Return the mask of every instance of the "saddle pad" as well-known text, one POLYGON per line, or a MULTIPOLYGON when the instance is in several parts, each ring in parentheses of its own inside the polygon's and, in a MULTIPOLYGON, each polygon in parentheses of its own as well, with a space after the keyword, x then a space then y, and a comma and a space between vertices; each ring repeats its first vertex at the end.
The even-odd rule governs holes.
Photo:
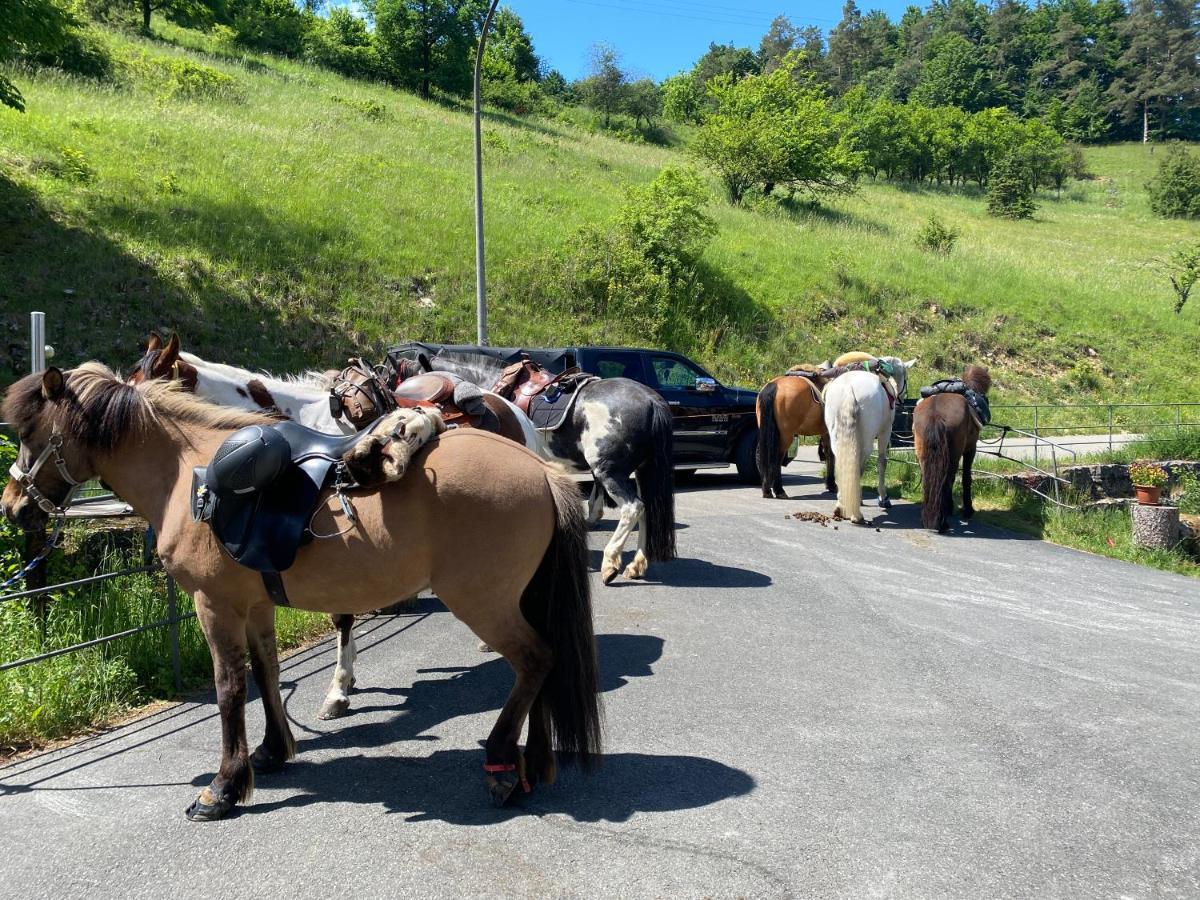
POLYGON ((599 378, 592 376, 568 383, 571 390, 559 389, 559 385, 553 385, 544 392, 531 397, 528 408, 528 416, 538 431, 553 431, 561 426, 576 403, 582 387, 599 378))
POLYGON ((802 378, 806 381, 810 389, 815 400, 819 403, 823 403, 823 391, 820 373, 797 369, 793 369, 785 373, 785 376, 802 378))

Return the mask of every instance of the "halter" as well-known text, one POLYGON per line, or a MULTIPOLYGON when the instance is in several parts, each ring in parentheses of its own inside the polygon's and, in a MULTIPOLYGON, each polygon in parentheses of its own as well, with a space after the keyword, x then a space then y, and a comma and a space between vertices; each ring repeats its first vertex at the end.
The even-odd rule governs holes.
POLYGON ((21 486, 24 493, 43 511, 50 515, 60 517, 65 516, 66 508, 76 488, 84 483, 73 478, 61 453, 63 442, 62 435, 55 430, 46 446, 28 470, 22 470, 18 463, 14 462, 9 469, 9 476, 21 486), (53 502, 38 489, 34 482, 41 468, 52 457, 61 478, 69 484, 71 488, 61 505, 53 502))

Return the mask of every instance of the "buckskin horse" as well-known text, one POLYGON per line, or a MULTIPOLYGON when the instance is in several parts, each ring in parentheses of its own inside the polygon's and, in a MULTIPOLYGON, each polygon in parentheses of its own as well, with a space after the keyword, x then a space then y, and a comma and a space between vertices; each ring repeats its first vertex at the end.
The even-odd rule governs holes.
POLYGON ((879 506, 886 510, 891 504, 887 494, 886 471, 895 404, 907 394, 907 370, 916 360, 906 363, 895 357, 869 358, 852 362, 864 354, 852 354, 835 361, 834 367, 822 374, 832 378, 824 392, 825 403, 824 416, 836 462, 837 502, 835 513, 857 524, 865 523, 861 508, 862 475, 873 443, 877 444, 879 506))
MULTIPOLYGON (((412 595, 431 586, 451 612, 510 662, 517 680, 485 744, 485 781, 494 803, 504 803, 518 785, 555 780, 555 748, 587 770, 600 752, 600 717, 585 527, 574 483, 525 449, 490 433, 457 429, 430 442, 416 456, 404 479, 354 494, 355 525, 342 535, 332 519, 339 503, 325 490, 312 512, 312 532, 332 535, 302 547, 280 581, 293 607, 336 614, 357 614, 377 606, 379 596, 412 595), (528 718, 529 732, 524 755, 517 746, 528 718)), ((190 820, 219 819, 252 794, 255 768, 264 773, 281 767, 296 752, 280 693, 272 603, 263 577, 224 554, 211 528, 192 518, 193 467, 207 465, 234 430, 277 422, 262 415, 211 405, 180 389, 178 383, 155 380, 133 387, 94 361, 64 373, 56 368, 23 378, 9 389, 1 412, 20 434, 19 458, 0 502, 8 519, 25 528, 44 526, 50 514, 59 515, 73 483, 101 477, 155 528, 163 566, 192 597, 212 655, 222 736, 220 770, 187 811, 190 820), (267 724, 264 741, 249 754, 244 717, 247 653, 263 700, 267 724)), ((316 446, 333 447, 343 441, 288 423, 316 446)))
POLYGON ((762 481, 763 498, 787 499, 782 483, 782 463, 795 436, 819 436, 818 455, 825 464, 825 485, 828 492, 836 491, 834 471, 835 458, 831 447, 823 413, 822 382, 818 375, 828 365, 816 366, 802 364, 792 368, 784 375, 770 381, 759 392, 756 409, 758 425, 757 461, 762 481))
MULTIPOLYGON (((275 414, 326 433, 354 433, 355 429, 348 418, 332 416, 330 401, 330 384, 324 373, 310 372, 281 378, 228 365, 210 362, 182 351, 178 335, 173 333, 165 343, 157 333, 150 333, 144 355, 135 365, 127 380, 133 385, 152 379, 175 380, 185 389, 212 403, 249 411, 275 414)), ((350 707, 350 691, 355 682, 354 668, 357 655, 353 631, 354 615, 334 615, 333 623, 338 632, 337 662, 318 717, 327 720, 344 716, 350 707)), ((526 416, 512 404, 500 397, 492 396, 490 402, 509 409, 509 419, 518 422, 523 445, 544 454, 540 436, 526 416)), ((389 593, 384 599, 387 603, 398 596, 389 593)))
POLYGON ((972 468, 980 433, 985 422, 978 418, 965 391, 972 391, 985 398, 991 386, 990 374, 986 368, 969 364, 963 373, 961 391, 941 391, 924 397, 917 403, 913 416, 913 431, 915 451, 921 468, 923 487, 922 523, 925 528, 942 533, 949 529, 949 516, 953 514, 953 481, 960 462, 962 466, 963 519, 971 519, 974 514, 972 499, 972 468))
MULTIPOLYGON (((570 413, 554 429, 542 431, 549 454, 577 470, 590 471, 594 484, 589 506, 588 523, 598 522, 607 500, 620 507, 620 519, 603 553, 601 572, 603 583, 610 584, 620 571, 624 546, 635 525, 638 529, 638 550, 623 574, 630 579, 644 578, 650 562, 675 559, 673 455, 673 419, 669 406, 654 390, 629 378, 591 379, 578 388, 570 413)), ((503 361, 479 354, 445 350, 423 360, 432 371, 452 372, 485 389, 497 384, 507 367, 503 361)))

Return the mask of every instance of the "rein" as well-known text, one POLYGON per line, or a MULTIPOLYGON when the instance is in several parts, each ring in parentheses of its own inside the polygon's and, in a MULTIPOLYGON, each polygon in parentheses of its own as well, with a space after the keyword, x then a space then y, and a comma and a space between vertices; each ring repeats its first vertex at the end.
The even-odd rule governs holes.
POLYGON ((42 510, 54 519, 54 530, 39 553, 14 575, 0 583, 1 590, 24 578, 53 552, 59 545, 66 519, 66 510, 75 491, 82 483, 72 476, 61 453, 63 437, 56 431, 28 471, 21 469, 18 463, 13 463, 9 470, 10 477, 19 484, 22 490, 42 510), (56 504, 43 494, 34 483, 38 472, 51 457, 60 475, 71 487, 61 504, 56 504))

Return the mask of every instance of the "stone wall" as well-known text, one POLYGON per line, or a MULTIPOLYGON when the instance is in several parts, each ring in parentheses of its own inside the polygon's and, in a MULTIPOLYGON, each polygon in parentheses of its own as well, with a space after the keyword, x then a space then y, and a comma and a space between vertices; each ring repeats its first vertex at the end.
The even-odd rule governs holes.
MULTIPOLYGON (((1132 497, 1134 492, 1127 464, 1105 463, 1068 467, 1060 470, 1060 476, 1070 484, 1064 489, 1092 501, 1132 497)), ((1182 473, 1189 472, 1200 477, 1200 461, 1175 460, 1157 463, 1168 472, 1169 478, 1168 490, 1174 487, 1182 473)), ((1050 494, 1054 491, 1050 478, 1033 474, 1022 474, 1009 477, 1008 481, 1050 494)))

